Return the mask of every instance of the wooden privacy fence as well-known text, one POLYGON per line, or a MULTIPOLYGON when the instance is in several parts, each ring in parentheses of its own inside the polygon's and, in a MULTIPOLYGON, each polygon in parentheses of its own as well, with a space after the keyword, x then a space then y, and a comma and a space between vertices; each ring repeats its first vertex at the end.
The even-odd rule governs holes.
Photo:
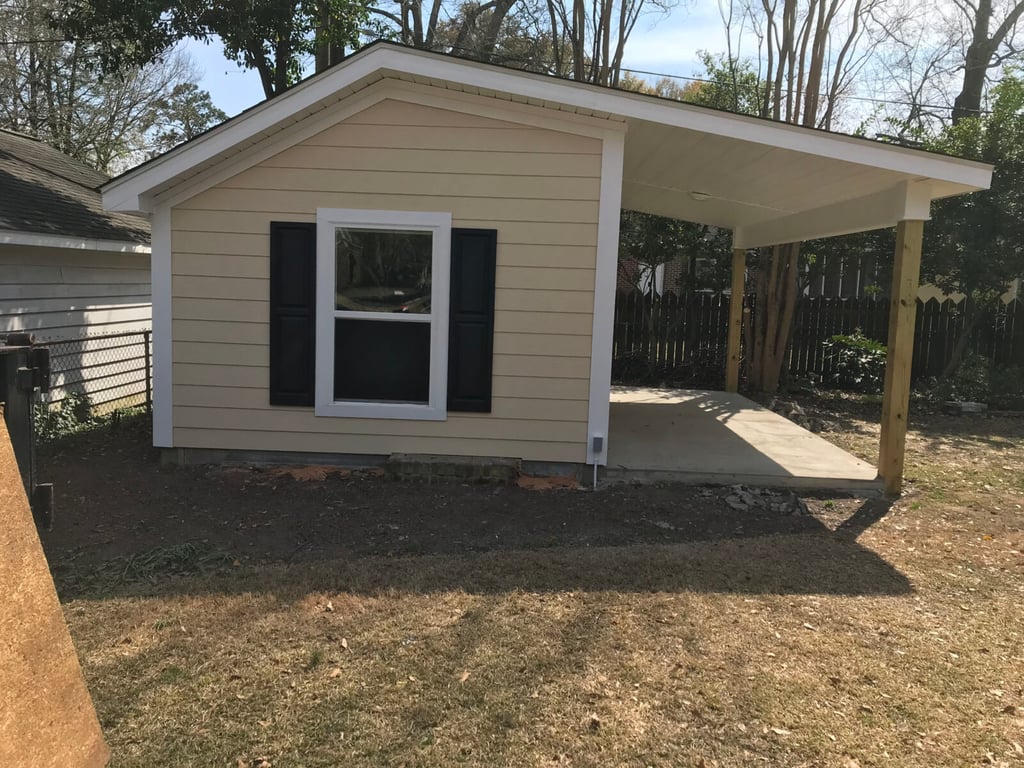
MULTIPOLYGON (((618 293, 615 310, 614 358, 622 371, 623 361, 642 362, 661 376, 679 367, 712 381, 721 371, 699 371, 699 367, 724 366, 730 297, 708 293, 647 295, 638 290, 618 293)), ((813 298, 802 298, 797 307, 788 361, 791 376, 820 375, 827 378, 832 372, 832 364, 823 345, 834 335, 850 334, 859 328, 867 337, 886 343, 888 328, 888 300, 880 298, 813 298)), ((918 303, 913 366, 914 379, 939 375, 947 363, 964 326, 964 302, 930 300, 918 303)), ((1017 299, 996 309, 980 320, 967 347, 999 366, 1024 365, 1024 305, 1017 299)), ((753 296, 745 297, 746 304, 753 309, 753 296)))

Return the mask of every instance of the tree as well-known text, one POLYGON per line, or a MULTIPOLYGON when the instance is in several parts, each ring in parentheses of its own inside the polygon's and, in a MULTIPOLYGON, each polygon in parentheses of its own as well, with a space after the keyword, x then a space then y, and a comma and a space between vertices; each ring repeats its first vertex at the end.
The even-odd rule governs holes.
POLYGON ((302 78, 303 58, 313 56, 319 68, 329 66, 348 47, 358 45, 369 16, 368 8, 357 0, 219 0, 213 3, 196 0, 75 0, 68 10, 54 22, 73 38, 96 40, 102 71, 109 73, 146 65, 165 57, 174 44, 187 38, 209 42, 216 37, 222 42, 225 54, 240 65, 258 71, 266 98, 274 97, 302 78))
POLYGON ((1019 23, 1024 11, 1024 0, 957 0, 936 4, 919 3, 912 0, 888 0, 877 11, 877 26, 885 35, 885 44, 880 50, 876 95, 889 102, 879 107, 883 123, 888 125, 897 138, 920 140, 941 130, 951 118, 954 123, 965 117, 976 117, 983 113, 991 73, 1019 57, 1019 23))
POLYGON ((995 305, 1016 279, 1024 276, 1024 79, 1019 72, 1009 71, 994 88, 991 114, 978 117, 964 117, 930 142, 930 148, 994 164, 994 172, 990 189, 963 196, 936 201, 933 205, 931 225, 926 229, 926 244, 922 266, 922 276, 947 293, 959 292, 968 296, 964 328, 943 376, 951 375, 960 363, 972 332, 986 307, 995 305))
POLYGON ((439 20, 430 37, 430 46, 435 50, 524 70, 554 74, 561 74, 554 70, 551 36, 541 21, 540 7, 535 0, 520 0, 482 3, 475 1, 460 4, 450 18, 439 20))
POLYGON ((214 105, 208 92, 199 89, 194 83, 186 82, 177 84, 165 97, 161 98, 155 103, 150 117, 154 126, 148 154, 152 157, 167 151, 184 142, 192 139, 209 128, 222 122, 228 118, 227 114, 214 105))
MULTIPOLYGON (((745 24, 739 28, 741 35, 749 27, 758 43, 757 76, 762 85, 762 98, 758 112, 761 116, 796 124, 830 129, 834 126, 843 97, 852 86, 879 41, 872 33, 871 19, 883 0, 775 0, 761 0, 756 4, 740 0, 739 13, 745 24)), ((731 14, 726 20, 728 39, 734 39, 731 14)), ((730 54, 724 62, 740 60, 730 54)))
POLYGON ((1018 54, 1013 42, 1017 24, 1024 12, 1024 2, 1017 1, 1009 3, 1000 18, 992 19, 996 11, 993 0, 957 0, 956 6, 963 15, 965 24, 969 31, 967 35, 963 61, 964 71, 962 86, 954 101, 951 120, 955 123, 967 117, 975 117, 980 115, 985 86, 989 70, 1002 64, 1011 55, 1018 54), (1006 44, 1008 51, 1001 55, 1000 50, 1006 44), (995 19, 997 28, 990 31, 991 25, 995 19))
POLYGON ((703 65, 703 72, 700 80, 690 83, 681 99, 688 102, 741 114, 755 115, 760 113, 762 85, 750 62, 731 59, 726 55, 713 55, 702 50, 699 55, 703 65))
MULTIPOLYGON (((868 32, 872 16, 882 0, 760 0, 759 4, 730 4, 724 18, 731 51, 722 61, 728 74, 742 61, 732 54, 734 44, 738 49, 747 30, 751 30, 759 46, 756 77, 761 89, 758 115, 805 126, 832 129, 839 118, 843 95, 850 89, 877 42, 868 32), (731 28, 739 18, 739 36, 731 28)), ((748 382, 752 389, 774 393, 778 388, 795 315, 802 269, 800 243, 788 243, 756 251, 748 257, 753 273, 756 308, 748 351, 748 382)))
MULTIPOLYGON (((0 10, 0 125, 38 138, 81 161, 108 173, 128 167, 150 143, 157 122, 173 117, 172 94, 196 78, 191 62, 181 55, 168 56, 164 61, 140 68, 126 68, 115 76, 103 77, 91 65, 97 54, 97 45, 86 40, 64 41, 56 37, 47 20, 65 7, 57 1, 9 0, 0 10)), ((190 121, 195 132, 209 126, 194 119, 190 121)), ((190 85, 197 98, 209 99, 209 95, 190 85)))
POLYGON ((490 60, 501 36, 506 19, 519 0, 467 0, 459 4, 447 19, 441 11, 445 10, 443 0, 430 0, 428 5, 422 0, 393 0, 394 6, 379 4, 371 11, 389 21, 399 41, 406 45, 432 50, 441 50, 468 57, 490 60))
POLYGON ((667 11, 673 4, 672 0, 593 0, 589 4, 583 0, 547 0, 548 20, 553 49, 553 66, 556 73, 565 74, 575 80, 615 87, 619 85, 625 48, 639 18, 647 11, 667 11))

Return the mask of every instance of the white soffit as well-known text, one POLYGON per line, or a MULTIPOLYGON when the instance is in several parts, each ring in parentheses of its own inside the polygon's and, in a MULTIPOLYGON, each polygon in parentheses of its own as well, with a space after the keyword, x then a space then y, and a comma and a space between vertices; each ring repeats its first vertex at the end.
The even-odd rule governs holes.
MULTIPOLYGON (((226 161, 245 159, 245 153, 294 132, 296 124, 355 95, 381 79, 398 80, 553 110, 565 116, 609 121, 609 128, 626 128, 622 207, 766 235, 765 221, 788 220, 792 234, 801 231, 800 213, 813 222, 815 210, 830 210, 829 221, 841 218, 843 205, 881 211, 875 200, 890 201, 894 191, 914 186, 931 199, 988 188, 991 166, 877 142, 712 110, 676 102, 477 63, 380 42, 351 56, 328 72, 308 80, 182 146, 109 182, 103 188, 105 207, 112 210, 147 211, 155 198, 226 161)), ((885 209, 877 220, 854 216, 856 227, 888 226, 896 212, 885 209)))

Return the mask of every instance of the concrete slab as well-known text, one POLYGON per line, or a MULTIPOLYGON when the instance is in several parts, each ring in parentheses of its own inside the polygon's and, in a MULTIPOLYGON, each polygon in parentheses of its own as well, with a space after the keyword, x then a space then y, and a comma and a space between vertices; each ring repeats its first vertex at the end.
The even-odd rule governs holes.
POLYGON ((848 491, 879 491, 882 486, 876 468, 781 416, 738 394, 693 390, 667 390, 612 387, 606 480, 661 480, 722 484, 741 483, 759 486, 848 491))

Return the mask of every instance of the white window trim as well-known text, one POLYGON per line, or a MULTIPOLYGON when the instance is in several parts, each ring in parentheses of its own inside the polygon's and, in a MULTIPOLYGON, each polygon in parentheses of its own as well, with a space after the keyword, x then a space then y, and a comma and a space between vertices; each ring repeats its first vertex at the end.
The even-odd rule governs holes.
MULTIPOLYGON (((315 416, 377 419, 446 420, 450 273, 451 214, 440 212, 413 212, 326 208, 317 210, 316 360, 315 416), (429 389, 429 401, 425 404, 409 403, 334 401, 334 347, 336 266, 335 249, 335 231, 337 227, 358 228, 380 228, 431 231, 433 236, 429 389)), ((390 322, 426 322, 423 316, 387 316, 390 322)), ((354 319, 382 319, 379 313, 346 312, 345 316, 354 319)))

